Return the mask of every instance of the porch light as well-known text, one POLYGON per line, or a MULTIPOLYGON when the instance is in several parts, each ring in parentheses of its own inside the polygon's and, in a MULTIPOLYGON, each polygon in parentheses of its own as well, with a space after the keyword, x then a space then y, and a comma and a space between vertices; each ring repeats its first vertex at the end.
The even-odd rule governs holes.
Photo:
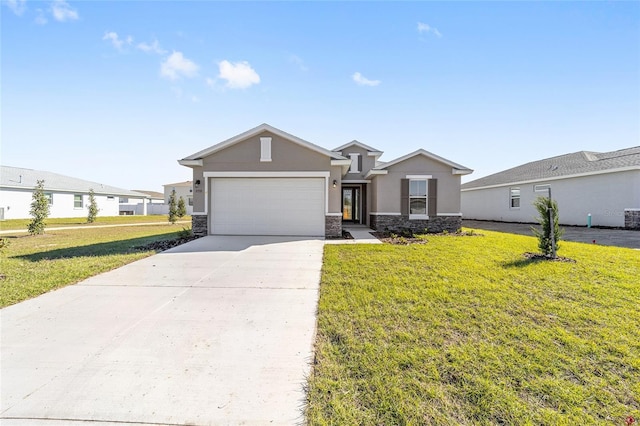
POLYGON ((198 186, 199 186, 201 182, 199 179, 195 181, 195 185, 198 186))
POLYGON ((336 188, 337 184, 337 180, 334 179, 333 182, 333 188, 336 188))

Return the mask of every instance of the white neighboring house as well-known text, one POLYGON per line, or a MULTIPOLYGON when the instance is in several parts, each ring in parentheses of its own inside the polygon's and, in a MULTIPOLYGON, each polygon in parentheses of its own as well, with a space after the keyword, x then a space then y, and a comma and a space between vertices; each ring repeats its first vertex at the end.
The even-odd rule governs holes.
POLYGON ((168 214, 168 210, 169 200, 171 194, 174 189, 176 193, 176 201, 177 203, 181 196, 184 199, 187 212, 187 215, 192 215, 193 209, 193 181, 185 181, 181 182, 168 184, 163 185, 164 189, 164 201, 167 207, 167 212, 164 214, 168 214))
POLYGON ((532 204, 537 196, 547 196, 547 192, 535 192, 535 186, 550 185, 553 199, 557 201, 559 209, 559 222, 564 225, 587 225, 589 213, 592 226, 640 228, 640 146, 603 153, 582 151, 532 162, 466 183, 461 186, 461 206, 464 217, 470 219, 529 223, 536 222, 537 213, 532 204))
POLYGON ((50 209, 50 217, 54 218, 73 217, 86 217, 88 213, 89 197, 89 190, 93 189, 99 210, 98 216, 116 216, 120 214, 119 202, 121 197, 143 201, 149 199, 147 195, 133 191, 45 171, 5 166, 0 166, 0 220, 30 218, 30 208, 33 192, 38 180, 44 180, 44 191, 49 199, 50 209))
POLYGON ((160 192, 144 190, 132 190, 148 197, 144 199, 121 196, 119 199, 120 209, 120 215, 157 215, 168 214, 168 208, 165 213, 164 204, 164 195, 160 192))

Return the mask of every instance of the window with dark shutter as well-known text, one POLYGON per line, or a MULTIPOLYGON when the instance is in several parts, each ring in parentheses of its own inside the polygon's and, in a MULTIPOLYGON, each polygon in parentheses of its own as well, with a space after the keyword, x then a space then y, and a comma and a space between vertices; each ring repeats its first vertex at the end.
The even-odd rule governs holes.
POLYGON ((435 217, 437 214, 437 179, 428 179, 428 215, 431 217, 435 217))

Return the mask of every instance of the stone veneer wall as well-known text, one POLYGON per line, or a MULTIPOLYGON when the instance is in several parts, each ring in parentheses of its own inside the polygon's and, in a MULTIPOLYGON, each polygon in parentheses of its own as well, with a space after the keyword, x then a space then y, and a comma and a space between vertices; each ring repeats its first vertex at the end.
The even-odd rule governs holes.
POLYGON ((342 216, 325 216, 325 237, 342 237, 342 216))
POLYGON ((625 229, 640 230, 640 209, 625 209, 624 213, 625 217, 625 229))
POLYGON ((192 231, 193 235, 204 236, 208 235, 208 215, 192 215, 192 231))
POLYGON ((414 233, 424 233, 425 231, 429 233, 439 233, 445 230, 451 233, 457 232, 462 226, 462 216, 438 216, 425 220, 409 220, 409 215, 370 215, 371 228, 381 231, 389 231, 399 233, 409 230, 414 233))

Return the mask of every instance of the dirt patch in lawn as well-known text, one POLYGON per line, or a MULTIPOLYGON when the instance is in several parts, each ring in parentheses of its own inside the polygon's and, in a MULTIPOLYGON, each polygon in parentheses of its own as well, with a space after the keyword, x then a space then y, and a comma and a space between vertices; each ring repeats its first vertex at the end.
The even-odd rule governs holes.
POLYGON ((461 231, 453 233, 443 232, 444 233, 418 234, 414 234, 409 232, 405 232, 400 234, 393 233, 388 231, 382 232, 373 232, 372 234, 380 240, 385 243, 397 245, 424 244, 428 243, 430 237, 453 237, 476 236, 484 236, 473 231, 461 231))

